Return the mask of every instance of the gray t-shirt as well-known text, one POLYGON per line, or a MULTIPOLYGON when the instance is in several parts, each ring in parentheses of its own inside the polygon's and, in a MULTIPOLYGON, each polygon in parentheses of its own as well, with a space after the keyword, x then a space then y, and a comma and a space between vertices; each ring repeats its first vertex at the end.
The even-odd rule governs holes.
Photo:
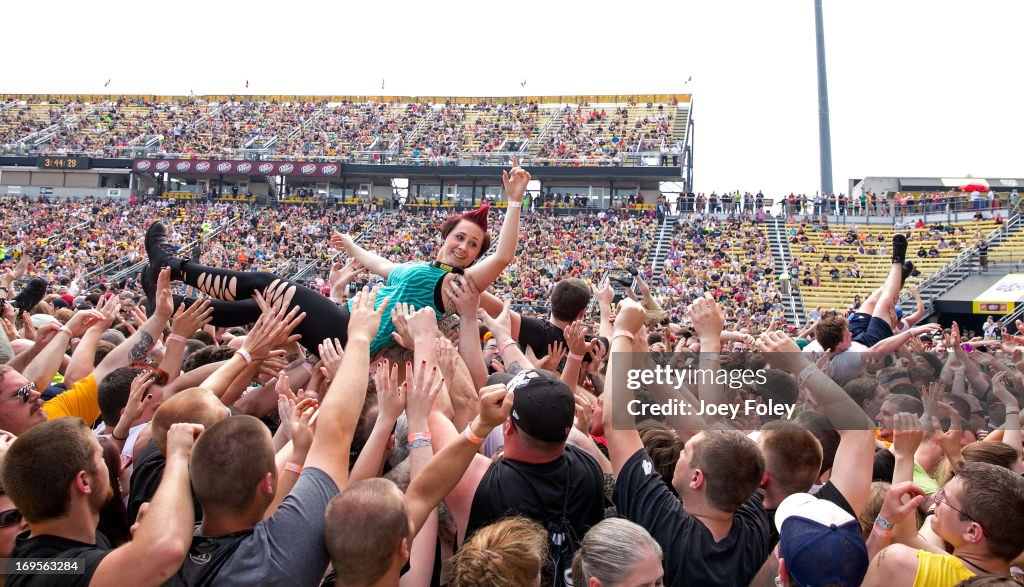
MULTIPOLYGON (((324 472, 315 468, 306 468, 302 472, 295 486, 270 519, 257 523, 251 534, 242 539, 235 550, 216 573, 214 584, 228 586, 275 585, 318 586, 330 562, 323 538, 324 513, 328 503, 339 491, 333 480, 324 472)), ((203 538, 197 528, 195 540, 179 576, 189 577, 196 567, 205 564, 204 557, 196 552, 197 543, 203 538)), ((193 581, 184 580, 175 584, 188 584, 193 581)))

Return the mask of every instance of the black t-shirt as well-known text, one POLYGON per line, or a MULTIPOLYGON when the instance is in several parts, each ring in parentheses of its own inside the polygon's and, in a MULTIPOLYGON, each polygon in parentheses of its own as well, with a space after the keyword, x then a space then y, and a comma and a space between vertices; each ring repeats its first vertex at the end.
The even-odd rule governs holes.
MULTIPOLYGON (((524 316, 521 319, 518 344, 525 354, 527 348, 531 349, 536 357, 541 358, 548 354, 548 345, 555 342, 566 343, 562 329, 549 321, 532 317, 524 316)), ((600 338, 605 348, 609 348, 609 341, 604 338, 588 334, 584 338, 589 341, 595 338, 600 338)), ((584 362, 589 362, 589 355, 584 355, 584 362)))
POLYGON ((747 585, 755 576, 771 552, 771 522, 758 494, 753 495, 734 514, 732 528, 727 536, 716 543, 709 529, 700 521, 685 511, 679 499, 668 489, 645 450, 641 449, 628 460, 617 479, 613 500, 620 515, 644 527, 662 547, 665 585, 703 586, 747 585))
POLYGON ((84 558, 79 574, 64 575, 24 574, 7 576, 5 585, 42 587, 55 586, 88 586, 100 562, 112 549, 110 542, 103 534, 97 532, 95 545, 50 535, 42 535, 30 538, 31 531, 26 531, 17 537, 15 545, 9 558, 35 558, 42 559, 65 558, 84 558))
MULTIPOLYGON (((467 539, 477 530, 502 518, 512 515, 523 515, 539 523, 553 533, 552 527, 564 518, 575 535, 569 537, 568 543, 578 545, 590 527, 601 521, 604 516, 603 474, 597 462, 583 450, 567 444, 563 456, 549 463, 529 464, 502 458, 491 465, 481 480, 473 499, 467 529, 467 539)), ((551 546, 551 555, 561 557, 558 575, 571 569, 571 553, 551 546)), ((554 585, 563 585, 563 581, 554 581, 554 585)))
MULTIPOLYGON (((130 523, 134 523, 142 504, 152 500, 160 484, 166 463, 166 458, 156 448, 154 443, 151 439, 136 459, 130 482, 128 505, 128 519, 130 523)), ((194 515, 197 523, 202 521, 203 517, 202 509, 195 494, 193 492, 194 515)))

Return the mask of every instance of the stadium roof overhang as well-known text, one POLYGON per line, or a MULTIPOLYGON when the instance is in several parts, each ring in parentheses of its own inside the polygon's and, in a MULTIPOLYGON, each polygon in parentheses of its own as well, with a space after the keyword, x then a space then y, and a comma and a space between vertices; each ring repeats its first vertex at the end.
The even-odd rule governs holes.
POLYGON ((996 191, 1007 191, 1024 188, 1024 179, 1018 178, 966 178, 948 177, 942 178, 934 177, 932 178, 899 178, 899 186, 902 191, 911 191, 934 190, 946 191, 973 183, 985 185, 996 191))

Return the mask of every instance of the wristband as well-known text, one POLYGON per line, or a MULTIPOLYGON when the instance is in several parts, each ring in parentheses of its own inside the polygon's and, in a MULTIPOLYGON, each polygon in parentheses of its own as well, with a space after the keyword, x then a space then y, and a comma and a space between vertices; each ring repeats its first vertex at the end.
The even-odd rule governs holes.
POLYGON ((503 354, 508 347, 508 346, 517 344, 515 340, 510 338, 510 339, 506 340, 503 344, 499 346, 498 351, 499 356, 503 354))
POLYGON ((113 428, 110 433, 111 438, 112 438, 117 441, 121 442, 125 442, 128 438, 127 436, 123 438, 120 438, 115 435, 113 428))
POLYGON ((234 353, 237 355, 242 357, 246 362, 247 366, 252 365, 253 361, 248 351, 240 348, 234 353))
POLYGON ((471 429, 471 425, 467 425, 467 427, 465 430, 465 438, 470 442, 475 445, 479 446, 483 443, 483 439, 477 436, 473 433, 471 429))
POLYGON ((817 369, 816 365, 810 364, 802 370, 799 374, 797 378, 798 388, 804 388, 806 381, 817 369))
POLYGON ((284 467, 284 470, 287 471, 292 472, 296 474, 300 474, 303 469, 302 465, 292 462, 287 462, 284 467))
POLYGON ((894 529, 894 525, 888 521, 880 515, 878 515, 875 520, 875 524, 881 527, 890 532, 894 529))
POLYGON ((507 207, 510 208, 522 208, 522 202, 512 201, 511 200, 507 202, 507 207))
POLYGON ((428 432, 420 432, 418 433, 412 433, 408 434, 407 438, 407 442, 411 443, 422 439, 430 440, 432 435, 428 432))
POLYGON ((431 447, 432 443, 430 438, 423 438, 415 440, 409 443, 409 449, 411 450, 423 447, 431 447))
POLYGON ((188 339, 187 339, 183 336, 175 334, 171 334, 167 337, 168 341, 173 341, 182 343, 186 343, 188 339))
POLYGON ((74 338, 74 335, 71 329, 66 326, 62 326, 59 330, 60 332, 64 332, 68 334, 70 338, 74 338))
POLYGON ((583 355, 575 354, 571 352, 567 355, 570 360, 582 361, 584 357, 583 355))
POLYGON ((343 298, 333 297, 335 296, 330 296, 330 300, 336 304, 340 304, 345 301, 344 300, 343 298))
POLYGON ((631 341, 635 341, 635 335, 631 332, 624 330, 616 330, 612 335, 611 340, 614 340, 620 336, 628 338, 631 341))
POLYGON ((1016 414, 1020 411, 1018 407, 1016 406, 1006 406, 1006 414, 1008 415, 1012 414, 1016 414))
POLYGON ((877 522, 876 525, 873 529, 873 534, 881 538, 891 539, 892 535, 892 530, 886 530, 882 527, 877 525, 877 522))

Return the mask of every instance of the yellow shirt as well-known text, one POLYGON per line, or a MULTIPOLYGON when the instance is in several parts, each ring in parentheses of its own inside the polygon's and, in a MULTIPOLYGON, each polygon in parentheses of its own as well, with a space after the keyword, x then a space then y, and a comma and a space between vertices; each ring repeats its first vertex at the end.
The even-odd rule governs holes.
POLYGON ((90 426, 99 418, 100 414, 98 403, 98 387, 94 374, 90 375, 79 381, 69 389, 43 404, 43 409, 49 419, 53 419, 70 416, 80 417, 90 426))
POLYGON ((975 576, 959 559, 950 555, 936 554, 917 550, 918 568, 913 587, 952 587, 965 580, 975 576))

